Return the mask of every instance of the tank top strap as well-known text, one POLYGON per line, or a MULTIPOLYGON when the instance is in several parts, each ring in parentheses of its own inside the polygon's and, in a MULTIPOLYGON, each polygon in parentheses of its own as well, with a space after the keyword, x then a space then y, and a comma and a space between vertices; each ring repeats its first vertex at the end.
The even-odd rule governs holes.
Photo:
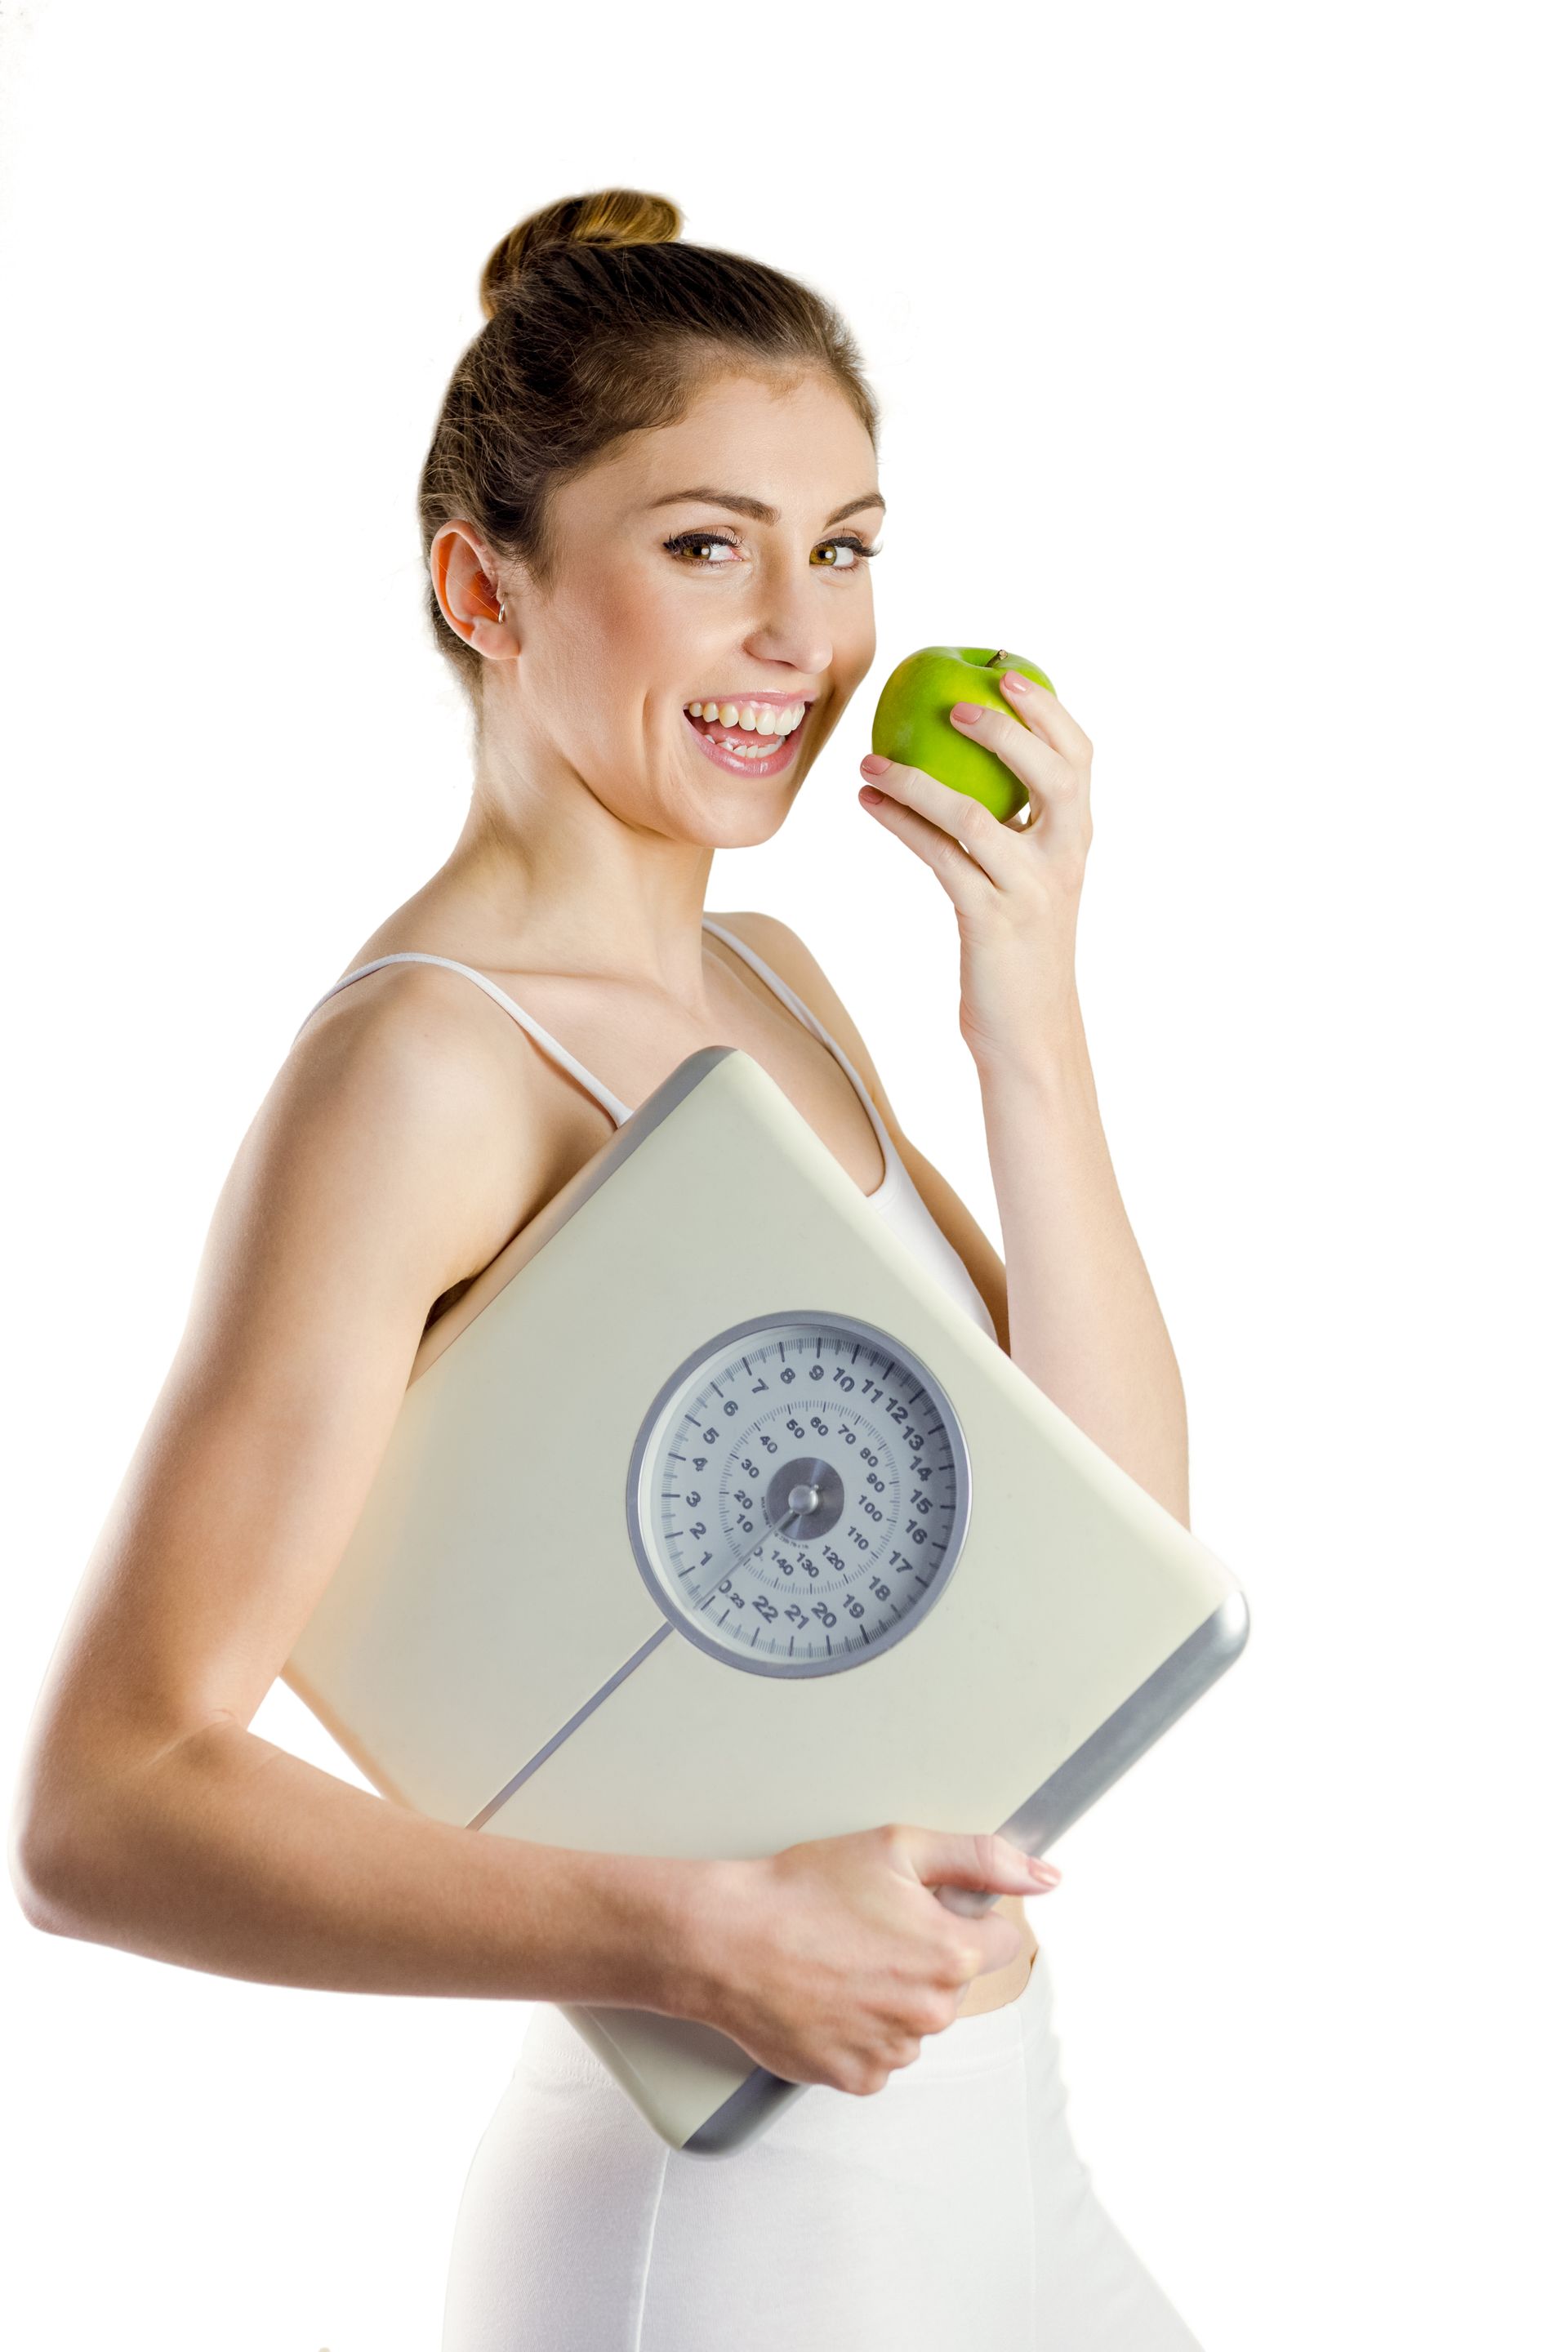
POLYGON ((900 1230, 906 1243, 994 1339, 997 1339, 995 1322, 964 1261, 934 1218, 891 1137, 875 1102, 852 1063, 808 1005, 742 939, 704 913, 702 925, 719 935, 745 961, 835 1056, 849 1078, 872 1121, 883 1149, 884 1174, 880 1186, 864 1197, 900 1230))
POLYGON ((886 1124, 854 1065, 805 1001, 776 974, 752 949, 725 927, 705 913, 702 918, 703 927, 716 933, 752 967, 833 1055, 848 1077, 872 1122, 883 1150, 886 1175, 891 1176, 898 1157, 886 1124))
POLYGON ((420 961, 439 965, 460 973, 479 986, 521 1026, 540 1048, 581 1084, 620 1127, 632 1116, 632 1107, 623 1103, 521 1005, 484 974, 460 961, 425 951, 399 951, 377 958, 341 977, 319 997, 305 1016, 305 1020, 341 989, 384 965, 405 961, 420 961))

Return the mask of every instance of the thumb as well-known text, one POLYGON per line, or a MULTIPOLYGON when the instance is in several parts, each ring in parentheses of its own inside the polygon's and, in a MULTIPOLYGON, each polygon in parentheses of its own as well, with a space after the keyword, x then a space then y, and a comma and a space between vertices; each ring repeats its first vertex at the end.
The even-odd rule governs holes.
POLYGON ((1039 1861, 999 1833, 962 1833, 915 1828, 907 1832, 907 1851, 915 1874, 923 1884, 934 1887, 950 1907, 972 1915, 986 1908, 1000 1895, 1037 1894, 1058 1883, 1061 1874, 1054 1864, 1039 1861))

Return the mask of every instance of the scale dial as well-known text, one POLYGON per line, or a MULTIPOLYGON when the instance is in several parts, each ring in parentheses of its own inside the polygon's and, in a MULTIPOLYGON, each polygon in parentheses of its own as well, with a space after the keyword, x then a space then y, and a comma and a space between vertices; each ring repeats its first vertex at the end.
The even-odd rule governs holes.
POLYGON ((789 1312, 750 1318, 708 1340, 670 1374, 647 1411, 633 1447, 626 1484, 627 1527, 640 1571, 667 1615, 693 1643, 731 1665, 778 1675, 821 1675, 860 1664, 905 1635, 930 1608, 956 1563, 970 1515, 969 1458, 961 1426, 942 1385, 906 1344, 879 1328, 841 1313, 789 1312))

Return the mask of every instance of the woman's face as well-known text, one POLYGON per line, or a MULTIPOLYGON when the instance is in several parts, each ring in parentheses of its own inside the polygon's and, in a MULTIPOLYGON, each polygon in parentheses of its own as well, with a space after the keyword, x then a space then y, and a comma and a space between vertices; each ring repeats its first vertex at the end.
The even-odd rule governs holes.
POLYGON ((525 577, 506 583, 508 625, 516 621, 521 656, 504 669, 517 698, 509 714, 525 772, 544 773, 563 763, 617 814, 671 837, 716 846, 744 845, 772 835, 874 656, 875 638, 869 562, 858 548, 875 544, 882 510, 871 440, 847 398, 820 371, 791 380, 728 374, 700 389, 679 423, 631 435, 592 468, 552 492, 556 574, 542 593, 525 577), (716 711, 711 721, 693 715, 693 704, 716 711))

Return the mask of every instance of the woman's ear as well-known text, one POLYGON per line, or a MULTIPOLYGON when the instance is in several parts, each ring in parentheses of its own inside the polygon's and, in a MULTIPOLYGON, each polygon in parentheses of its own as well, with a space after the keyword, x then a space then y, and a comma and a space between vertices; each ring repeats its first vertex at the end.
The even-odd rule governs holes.
POLYGON ((430 551, 431 583, 443 614, 457 635, 484 657, 503 659, 514 656, 521 648, 515 626, 505 619, 506 596, 499 583, 499 567, 469 523, 455 520, 435 534, 430 551))

